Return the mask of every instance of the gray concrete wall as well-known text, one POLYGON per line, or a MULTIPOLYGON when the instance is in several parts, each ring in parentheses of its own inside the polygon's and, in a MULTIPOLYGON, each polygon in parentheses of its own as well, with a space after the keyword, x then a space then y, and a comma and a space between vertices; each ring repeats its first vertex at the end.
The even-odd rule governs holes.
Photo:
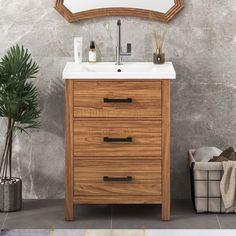
MULTIPOLYGON (((123 42, 131 42, 133 46, 133 56, 126 59, 134 61, 151 61, 153 49, 151 41, 151 30, 167 30, 165 49, 167 59, 173 61, 177 74, 177 80, 172 82, 171 104, 171 148, 172 198, 188 198, 190 194, 187 160, 187 150, 205 145, 216 146, 223 149, 231 145, 236 146, 236 26, 236 0, 186 0, 186 7, 175 19, 168 24, 129 17, 121 17, 123 24, 123 42)), ((87 60, 87 53, 90 40, 95 40, 101 52, 100 61, 114 61, 115 55, 116 32, 115 27, 117 17, 108 17, 95 19, 72 24, 67 23, 53 8, 53 1, 45 0, 0 0, 0 55, 2 56, 8 47, 17 43, 23 44, 28 48, 41 68, 37 80, 40 96, 40 104, 42 111, 42 128, 38 131, 34 131, 29 138, 23 134, 15 140, 14 157, 15 174, 23 178, 24 198, 60 198, 64 196, 64 102, 64 87, 61 75, 65 63, 72 60, 73 52, 73 37, 81 35, 84 39, 84 60, 87 60)), ((4 128, 4 120, 0 120, 0 143, 3 144, 4 128)))

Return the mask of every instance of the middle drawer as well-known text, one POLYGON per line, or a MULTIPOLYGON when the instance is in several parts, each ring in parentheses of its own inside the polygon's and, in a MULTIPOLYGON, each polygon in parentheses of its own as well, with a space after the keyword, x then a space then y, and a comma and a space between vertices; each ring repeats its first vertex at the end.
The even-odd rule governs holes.
POLYGON ((125 121, 105 120, 87 121, 81 120, 74 120, 74 157, 111 157, 115 156, 120 157, 161 157, 162 132, 162 128, 161 121, 125 121))

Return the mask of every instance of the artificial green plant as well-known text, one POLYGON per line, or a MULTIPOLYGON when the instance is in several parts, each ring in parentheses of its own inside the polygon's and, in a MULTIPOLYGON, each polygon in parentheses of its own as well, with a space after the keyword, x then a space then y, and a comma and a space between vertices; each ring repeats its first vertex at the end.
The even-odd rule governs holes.
POLYGON ((32 79, 36 78, 36 74, 38 71, 38 65, 32 60, 31 55, 23 46, 16 45, 10 48, 0 60, 0 117, 7 119, 7 127, 5 141, 0 158, 0 177, 2 181, 12 180, 12 150, 14 137, 19 133, 25 132, 28 133, 28 130, 39 127, 39 121, 40 111, 37 99, 38 95, 37 89, 33 83, 32 79))

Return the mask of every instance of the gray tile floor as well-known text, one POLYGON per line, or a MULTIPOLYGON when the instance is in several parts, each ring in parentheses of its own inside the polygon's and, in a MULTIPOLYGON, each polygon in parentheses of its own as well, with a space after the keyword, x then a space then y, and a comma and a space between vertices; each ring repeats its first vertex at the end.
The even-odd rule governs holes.
POLYGON ((0 223, 1 229, 49 229, 52 227, 55 229, 221 229, 236 229, 236 215, 210 214, 196 214, 193 209, 190 201, 173 201, 172 206, 171 221, 167 222, 161 221, 161 207, 157 205, 80 205, 75 207, 75 220, 71 222, 64 221, 64 200, 26 200, 24 202, 22 211, 9 213, 0 213, 0 223))

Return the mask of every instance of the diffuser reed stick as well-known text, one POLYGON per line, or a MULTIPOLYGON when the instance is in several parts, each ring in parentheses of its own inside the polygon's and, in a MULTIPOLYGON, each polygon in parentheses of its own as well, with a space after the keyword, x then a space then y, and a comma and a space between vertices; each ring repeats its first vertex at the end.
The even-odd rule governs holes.
POLYGON ((165 63, 165 54, 163 52, 163 46, 165 38, 166 33, 165 31, 161 31, 159 32, 153 31, 153 37, 155 41, 155 43, 156 49, 154 54, 153 55, 153 60, 154 64, 161 64, 165 63))
POLYGON ((156 49, 156 54, 161 54, 162 52, 164 42, 166 33, 165 31, 160 31, 159 33, 155 31, 153 31, 153 37, 155 41, 156 49))

